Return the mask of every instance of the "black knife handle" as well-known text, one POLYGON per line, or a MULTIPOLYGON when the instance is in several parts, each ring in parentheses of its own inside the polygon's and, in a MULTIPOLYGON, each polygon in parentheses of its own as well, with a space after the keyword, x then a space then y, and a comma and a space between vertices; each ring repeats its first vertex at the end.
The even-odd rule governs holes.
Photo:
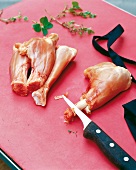
POLYGON ((127 153, 111 138, 96 124, 93 122, 92 122, 85 128, 83 136, 88 139, 90 139, 94 141, 99 147, 103 152, 110 160, 112 162, 120 169, 123 170, 136 170, 136 161, 127 153))

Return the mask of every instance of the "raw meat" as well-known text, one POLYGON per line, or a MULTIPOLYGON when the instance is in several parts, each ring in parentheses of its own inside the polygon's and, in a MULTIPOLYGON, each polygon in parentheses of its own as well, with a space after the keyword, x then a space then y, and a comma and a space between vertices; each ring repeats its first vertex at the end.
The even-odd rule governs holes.
POLYGON ((49 37, 39 38, 34 38, 27 42, 28 45, 25 47, 27 48, 26 52, 28 57, 31 61, 31 73, 27 81, 27 85, 29 93, 30 92, 32 92, 38 89, 43 86, 43 85, 47 79, 54 65, 56 57, 55 54, 56 44, 58 40, 58 36, 59 35, 51 33, 49 37))
POLYGON ((69 63, 71 61, 74 59, 77 53, 77 50, 73 48, 66 46, 59 46, 57 50, 56 51, 56 60, 53 68, 52 71, 44 85, 45 86, 43 86, 38 90, 33 92, 32 95, 33 98, 37 106, 38 105, 45 106, 46 104, 46 100, 48 92, 53 84, 57 79, 64 69, 69 63))
POLYGON ((25 55, 20 55, 18 48, 19 48, 21 44, 18 43, 13 46, 13 55, 10 62, 10 72, 11 82, 12 90, 18 94, 22 96, 26 96, 28 94, 27 83, 27 74, 28 70, 30 67, 30 59, 25 55))
MULTIPOLYGON (((89 85, 86 91, 82 95, 79 102, 76 104, 77 106, 80 110, 84 110, 87 114, 91 113, 91 111, 100 107, 106 103, 114 97, 121 92, 126 90, 130 87, 131 83, 131 75, 129 71, 123 67, 117 66, 110 62, 104 62, 88 68, 84 70, 84 76, 89 79, 89 85)), ((68 122, 72 121, 75 115, 76 115, 71 108, 69 108, 65 111, 64 116, 64 118, 66 122, 68 122)))
POLYGON ((11 85, 13 90, 13 91, 22 96, 27 96, 28 92, 32 92, 40 88, 45 82, 49 75, 50 74, 55 62, 56 58, 55 54, 56 50, 56 44, 58 40, 59 39, 58 34, 53 33, 48 36, 49 37, 37 38, 33 38, 21 44, 22 43, 16 43, 13 48, 13 55, 10 64, 11 85), (31 66, 31 72, 28 78, 28 71, 31 66))

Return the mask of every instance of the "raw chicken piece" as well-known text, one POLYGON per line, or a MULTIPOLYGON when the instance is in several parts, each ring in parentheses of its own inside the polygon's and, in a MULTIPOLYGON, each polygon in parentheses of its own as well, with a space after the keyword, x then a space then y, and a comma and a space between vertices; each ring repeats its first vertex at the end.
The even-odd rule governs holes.
POLYGON ((51 73, 48 78, 43 87, 42 87, 38 90, 33 92, 32 94, 32 98, 33 97, 36 104, 37 105, 45 106, 46 104, 46 100, 48 92, 50 89, 52 85, 57 79, 61 73, 68 64, 68 63, 74 59, 77 53, 77 50, 73 48, 66 46, 59 46, 59 47, 56 51, 56 60, 53 68, 51 73))
MULTIPOLYGON (((86 91, 82 95, 79 102, 76 104, 79 109, 84 111, 89 114, 91 111, 100 107, 110 100, 114 97, 121 92, 126 90, 130 87, 131 83, 131 75, 129 71, 123 67, 117 66, 110 62, 104 62, 88 68, 84 70, 84 74, 86 78, 89 78, 89 85, 86 91)), ((68 108, 64 113, 64 118, 66 122, 68 122, 72 121, 75 115, 76 115, 71 108, 68 108)))
POLYGON ((11 82, 12 90, 18 94, 18 95, 25 96, 28 94, 27 85, 27 74, 28 70, 30 67, 30 60, 26 55, 22 56, 19 54, 19 50, 18 50, 21 44, 20 43, 16 43, 13 47, 13 55, 10 62, 10 68, 9 66, 10 72, 11 82))
POLYGON ((22 96, 24 96, 28 94, 28 92, 31 92, 38 89, 44 84, 50 73, 54 65, 56 59, 55 54, 56 44, 58 40, 59 39, 58 34, 53 33, 48 36, 50 37, 37 38, 33 38, 28 41, 21 44, 22 43, 16 43, 13 48, 14 53, 11 60, 10 65, 11 84, 13 91, 22 96), (31 73, 28 79, 27 78, 28 70, 31 65, 31 73))
POLYGON ((55 56, 55 52, 56 44, 58 40, 58 35, 56 34, 52 34, 48 37, 40 38, 35 38, 31 41, 27 47, 27 55, 31 60, 31 73, 29 77, 27 83, 29 93, 30 92, 32 92, 38 89, 43 86, 49 75, 54 65, 56 57, 55 56))

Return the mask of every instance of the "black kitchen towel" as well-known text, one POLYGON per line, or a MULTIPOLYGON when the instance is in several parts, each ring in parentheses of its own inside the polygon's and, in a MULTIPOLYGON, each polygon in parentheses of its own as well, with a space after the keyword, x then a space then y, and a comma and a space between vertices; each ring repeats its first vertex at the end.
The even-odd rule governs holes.
POLYGON ((136 98, 135 100, 131 100, 133 101, 127 103, 123 105, 124 109, 124 117, 132 134, 136 142, 136 98))
MULTIPOLYGON (((103 36, 94 36, 92 42, 94 48, 102 54, 107 56, 111 58, 113 63, 118 66, 120 66, 126 68, 124 62, 127 62, 136 65, 136 61, 131 60, 123 57, 119 55, 112 49, 111 50, 111 45, 121 36, 124 31, 123 27, 119 24, 116 27, 107 34, 103 36), (107 49, 109 50, 106 50, 102 47, 100 46, 98 42, 100 40, 107 40, 107 49)), ((128 103, 123 105, 124 109, 124 117, 133 136, 136 141, 136 99, 134 100, 133 100, 128 103)), ((131 74, 132 78, 132 80, 135 84, 136 83, 136 79, 131 74)))
MULTIPOLYGON (((93 36, 92 43, 95 49, 101 53, 102 54, 107 56, 111 58, 113 63, 118 66, 120 66, 126 68, 125 64, 123 63, 125 62, 136 65, 136 61, 128 59, 119 55, 113 50, 111 49, 111 45, 121 36, 124 31, 123 27, 122 27, 119 23, 116 27, 107 34, 103 36, 93 36), (107 45, 108 51, 104 49, 104 48, 100 46, 98 42, 100 40, 107 40, 107 45)), ((132 80, 135 84, 136 83, 136 79, 135 79, 132 74, 132 80)))

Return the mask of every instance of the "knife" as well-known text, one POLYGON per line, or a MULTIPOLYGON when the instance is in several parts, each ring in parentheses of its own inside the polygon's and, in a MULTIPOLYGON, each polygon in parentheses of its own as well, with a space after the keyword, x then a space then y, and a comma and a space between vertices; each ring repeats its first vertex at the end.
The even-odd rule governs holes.
MULTIPOLYGON (((10 167, 11 168, 11 170, 24 170, 10 157, 0 148, 0 160, 2 160, 6 164, 8 165, 8 167, 10 167)), ((4 169, 5 166, 4 167, 2 166, 3 168, 2 169, 4 169)), ((1 165, 1 164, 0 164, 1 165)), ((1 166, 0 166, 1 167, 1 166)), ((8 169, 9 169, 9 168, 8 169)))
POLYGON ((110 161, 116 165, 119 169, 124 170, 136 170, 136 161, 126 152, 111 138, 95 123, 90 119, 80 110, 67 98, 63 95, 62 96, 63 98, 67 104, 71 107, 81 120, 84 126, 83 131, 84 129, 83 136, 86 138, 94 141, 99 147, 104 154, 108 157, 110 161))

